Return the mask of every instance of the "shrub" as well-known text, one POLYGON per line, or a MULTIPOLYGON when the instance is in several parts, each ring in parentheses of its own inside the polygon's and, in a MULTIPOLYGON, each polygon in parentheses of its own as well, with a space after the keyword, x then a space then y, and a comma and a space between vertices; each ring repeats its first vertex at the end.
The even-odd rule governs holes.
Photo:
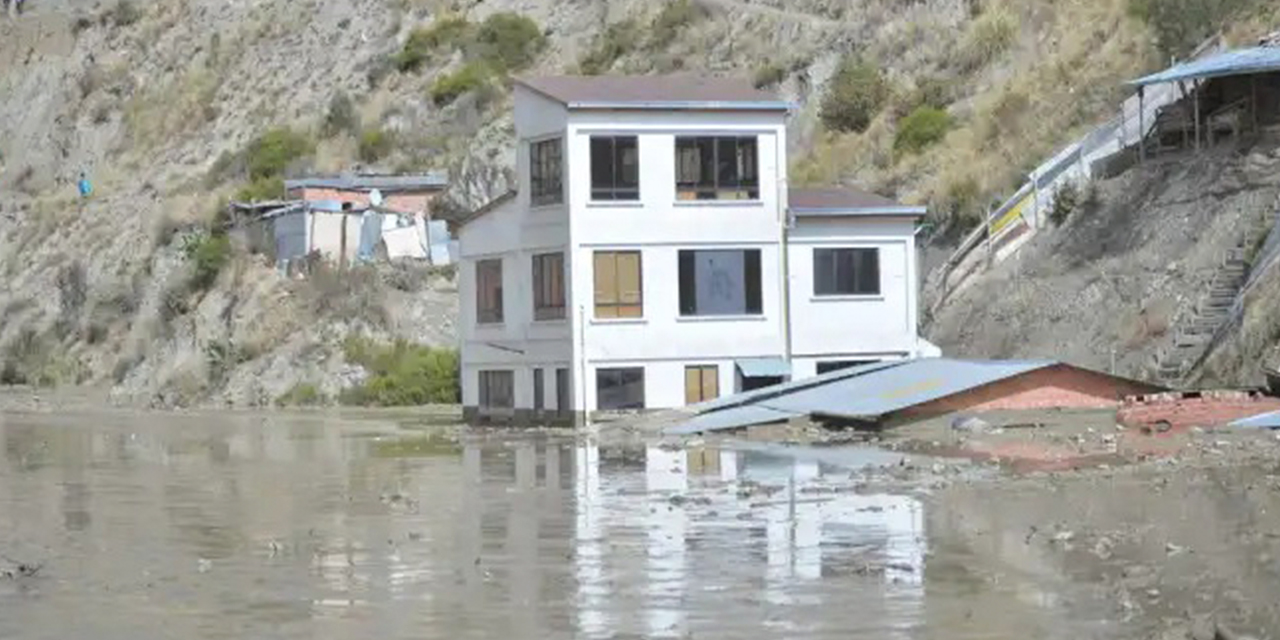
POLYGON ((983 13, 972 23, 960 56, 961 63, 966 70, 975 70, 991 62, 1013 44, 1018 29, 1017 18, 1005 10, 991 10, 983 13))
POLYGON ((342 404, 385 406, 408 406, 439 403, 456 403, 459 398, 459 359, 456 350, 434 348, 398 341, 390 345, 378 345, 364 337, 350 336, 344 343, 344 355, 348 361, 363 366, 370 374, 364 383, 346 390, 341 395, 342 404))
POLYGON ((276 405, 281 407, 296 406, 315 406, 327 404, 328 399, 315 384, 299 382, 275 400, 276 405))
POLYGON ((254 202, 276 200, 284 197, 285 191, 283 179, 277 176, 267 176, 253 180, 238 191, 235 200, 242 202, 254 202))
POLYGON ((1065 181, 1056 191, 1048 216, 1055 226, 1059 226, 1065 222, 1078 207, 1080 203, 1079 190, 1075 182, 1065 181))
POLYGON ((189 282, 191 290, 204 291, 212 287, 218 276, 231 259, 231 243, 227 234, 214 232, 196 235, 189 239, 182 249, 192 268, 189 282))
POLYGON ((899 122, 894 142, 895 151, 910 153, 917 153, 941 140, 953 125, 950 115, 944 110, 928 106, 920 106, 899 122))
POLYGON ((285 127, 279 127, 267 131, 251 143, 246 151, 246 161, 250 178, 254 180, 281 175, 291 163, 313 152, 314 148, 312 141, 304 134, 285 127))
POLYGON ((649 43, 649 48, 653 50, 664 49, 672 43, 683 29, 706 16, 706 10, 700 5, 690 0, 672 0, 665 5, 653 22, 649 43))
POLYGON ((332 97, 330 101, 323 126, 323 130, 326 136, 332 136, 344 132, 355 132, 358 127, 358 120, 353 102, 346 92, 339 90, 332 97))
POLYGON ((431 58, 435 52, 445 47, 460 48, 466 43, 472 31, 472 26, 465 18, 458 16, 445 16, 434 21, 429 27, 413 29, 402 50, 393 56, 393 64, 402 72, 414 71, 431 58))
POLYGON ((1182 57, 1188 53, 1203 40, 1211 35, 1240 11, 1255 3, 1251 0, 1128 0, 1128 10, 1130 15, 1146 23, 1154 34, 1158 48, 1166 56, 1182 57))
POLYGON ((131 0, 119 0, 115 6, 108 14, 112 23, 118 27, 123 27, 135 24, 142 18, 142 10, 131 0))
POLYGON ((478 28, 475 39, 479 55, 490 62, 491 66, 507 71, 518 71, 530 65, 546 45, 546 38, 536 23, 528 17, 508 12, 501 12, 490 15, 478 28))
POLYGON ((451 103, 465 93, 479 89, 488 85, 492 71, 486 63, 479 61, 472 61, 451 74, 443 74, 437 77, 430 90, 430 94, 433 101, 437 106, 443 106, 451 103))
POLYGON ((827 128, 834 131, 864 131, 883 107, 889 95, 889 86, 880 69, 871 64, 852 57, 846 57, 839 66, 821 103, 820 117, 827 128))
POLYGON ((395 140, 393 135, 381 129, 371 129, 363 132, 360 139, 358 153, 361 160, 366 163, 373 163, 387 156, 393 148, 395 140))
POLYGON ((753 79, 753 85, 758 89, 775 86, 781 83, 786 77, 787 72, 785 68, 775 62, 770 62, 756 70, 753 79))
POLYGON ((593 47, 581 57, 578 63, 579 71, 586 75, 597 75, 609 71, 618 59, 635 50, 639 45, 642 38, 640 27, 636 21, 629 19, 608 25, 604 32, 596 37, 593 47))

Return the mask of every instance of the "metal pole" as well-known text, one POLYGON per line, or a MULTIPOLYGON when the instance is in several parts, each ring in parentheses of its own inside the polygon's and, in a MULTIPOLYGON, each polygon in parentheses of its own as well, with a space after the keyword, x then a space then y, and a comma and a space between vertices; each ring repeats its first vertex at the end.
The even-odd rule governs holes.
POLYGON ((580 390, 580 404, 583 424, 586 428, 590 429, 590 414, 587 403, 587 371, 585 347, 585 333, 586 329, 584 305, 579 305, 579 365, 581 384, 577 385, 580 390))

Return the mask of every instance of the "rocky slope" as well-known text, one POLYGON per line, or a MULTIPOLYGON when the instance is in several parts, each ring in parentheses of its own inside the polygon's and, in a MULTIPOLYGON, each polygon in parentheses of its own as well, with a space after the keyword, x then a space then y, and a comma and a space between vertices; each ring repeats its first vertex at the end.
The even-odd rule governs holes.
POLYGON ((453 15, 476 24, 502 11, 531 17, 547 40, 522 74, 574 72, 586 60, 605 71, 639 73, 690 70, 758 77, 798 104, 790 138, 798 182, 853 182, 954 214, 1011 185, 1009 175, 1108 111, 1117 84, 1157 58, 1151 34, 1130 12, 1128 0, 697 0, 690 2, 507 0, 468 1, 404 0, 27 0, 24 15, 0 21, 0 326, 0 359, 10 378, 111 387, 120 401, 165 405, 264 403, 301 381, 334 391, 356 373, 344 363, 339 342, 352 331, 431 344, 451 344, 454 297, 442 279, 395 287, 396 273, 362 273, 292 283, 238 250, 207 287, 190 288, 193 265, 184 247, 214 223, 217 204, 248 182, 242 154, 271 127, 289 126, 314 144, 285 173, 342 170, 366 164, 397 170, 450 169, 454 209, 465 210, 508 188, 512 162, 509 92, 501 73, 453 101, 432 98, 440 77, 466 68, 467 47, 440 47, 415 69, 398 70, 393 63, 414 30, 453 15), (829 79, 846 54, 875 63, 886 79, 887 99, 864 132, 830 133, 817 116, 829 79), (898 153, 894 132, 905 112, 923 101, 945 105, 951 129, 925 153, 898 153), (338 95, 350 96, 354 112, 344 127, 326 127, 338 95), (92 199, 77 199, 73 183, 83 169, 95 183, 92 199))

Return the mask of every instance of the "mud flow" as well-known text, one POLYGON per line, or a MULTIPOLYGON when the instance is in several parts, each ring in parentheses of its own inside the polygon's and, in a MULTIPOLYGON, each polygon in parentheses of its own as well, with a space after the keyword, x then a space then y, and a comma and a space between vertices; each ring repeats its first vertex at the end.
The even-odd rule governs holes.
MULTIPOLYGON (((544 436, 479 435, 387 418, 289 418, 276 415, 171 416, 82 413, 61 415, 5 414, 0 424, 0 638, 277 638, 750 638, 1130 638, 1154 631, 1202 593, 1193 587, 1181 602, 1162 582, 1170 565, 1184 584, 1259 602, 1259 588, 1275 597, 1275 556, 1258 559, 1277 542, 1261 532, 1273 522, 1274 494, 1261 489, 1231 504, 1209 487, 1150 492, 1116 479, 1072 485, 1020 480, 1003 489, 982 473, 948 467, 919 482, 892 482, 882 468, 902 468, 903 456, 871 450, 810 450, 757 445, 612 447, 544 436), (1225 562, 1222 576, 1194 577, 1225 562), (1240 537, 1247 526, 1259 532, 1246 546, 1240 537), (1195 550, 1170 556, 1166 543, 1195 550), (1174 544, 1178 530, 1195 534, 1174 544)), ((1261 606, 1252 621, 1265 623, 1271 610, 1261 606)))

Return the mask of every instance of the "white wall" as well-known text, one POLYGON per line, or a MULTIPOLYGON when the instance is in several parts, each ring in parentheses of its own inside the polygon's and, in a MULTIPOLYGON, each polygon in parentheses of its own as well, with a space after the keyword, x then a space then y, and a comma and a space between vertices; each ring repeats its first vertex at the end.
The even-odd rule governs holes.
POLYGON ((309 216, 310 250, 318 250, 328 259, 337 261, 345 259, 349 263, 355 259, 359 248, 362 220, 361 216, 334 212, 313 211, 309 216), (343 226, 346 226, 345 253, 343 249, 343 226))
POLYGON ((810 356, 813 362, 820 360, 888 359, 911 355, 916 347, 917 325, 916 257, 914 242, 914 220, 909 218, 800 218, 789 234, 789 252, 792 341, 792 355, 802 361, 802 367, 793 367, 793 378, 804 377, 813 363, 804 361, 810 356), (859 248, 879 248, 881 293, 874 296, 819 297, 814 295, 814 248, 859 248))

